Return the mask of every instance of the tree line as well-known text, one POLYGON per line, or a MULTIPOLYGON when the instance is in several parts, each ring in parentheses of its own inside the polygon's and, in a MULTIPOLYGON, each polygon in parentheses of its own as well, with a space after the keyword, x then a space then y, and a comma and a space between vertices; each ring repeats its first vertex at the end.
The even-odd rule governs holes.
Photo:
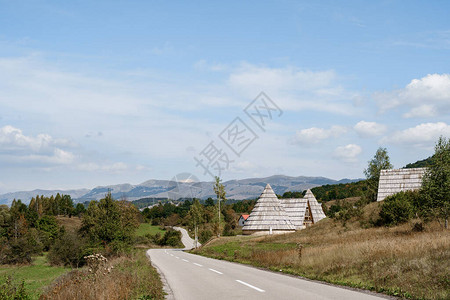
POLYGON ((107 255, 115 255, 127 251, 132 244, 135 231, 138 227, 141 216, 137 208, 127 201, 116 201, 109 192, 104 198, 98 201, 91 201, 86 209, 83 204, 74 205, 70 195, 58 195, 49 197, 39 196, 33 197, 27 206, 19 200, 13 200, 11 207, 0 205, 0 264, 31 263, 31 255, 38 255, 47 250, 50 263, 69 265, 73 267, 83 265, 85 256, 94 253, 103 253, 107 255), (68 230, 59 224, 56 216, 77 217, 81 219, 81 228, 77 230, 68 230))

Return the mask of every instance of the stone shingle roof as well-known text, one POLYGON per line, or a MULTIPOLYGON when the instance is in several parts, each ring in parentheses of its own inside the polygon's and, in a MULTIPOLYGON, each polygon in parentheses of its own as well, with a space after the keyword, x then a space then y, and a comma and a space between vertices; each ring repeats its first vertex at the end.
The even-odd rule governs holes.
POLYGON ((426 168, 412 168, 408 169, 393 169, 381 170, 380 175, 378 188, 377 201, 383 201, 386 197, 402 191, 412 190, 416 190, 421 188, 422 184, 422 178, 425 173, 426 168))
POLYGON ((268 231, 271 229, 274 231, 294 231, 295 228, 277 196, 276 195, 268 183, 264 190, 243 227, 243 232, 256 231, 268 231))
POLYGON ((307 199, 303 198, 292 198, 288 199, 280 199, 281 203, 295 228, 296 229, 303 229, 304 221, 307 205, 307 199))
POLYGON ((308 189, 304 197, 304 198, 308 200, 310 206, 311 212, 314 222, 315 223, 327 217, 323 211, 321 204, 319 203, 310 189, 308 189))

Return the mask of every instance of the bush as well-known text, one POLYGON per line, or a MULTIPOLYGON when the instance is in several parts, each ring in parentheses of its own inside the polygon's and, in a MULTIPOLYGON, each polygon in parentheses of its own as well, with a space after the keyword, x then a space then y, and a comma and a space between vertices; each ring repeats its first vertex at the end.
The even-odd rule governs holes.
POLYGON ((347 221, 355 217, 359 218, 362 214, 362 207, 366 204, 362 201, 359 201, 355 203, 354 203, 347 201, 342 201, 338 200, 337 204, 331 206, 329 211, 328 212, 329 216, 334 219, 339 221, 344 225, 342 226, 346 226, 347 221))
POLYGON ((30 246, 26 238, 23 237, 18 239, 11 239, 10 243, 5 243, 0 249, 0 264, 29 264, 32 260, 31 255, 33 254, 33 250, 30 246))
POLYGON ((57 240, 54 245, 50 250, 48 254, 48 259, 51 264, 56 265, 61 265, 73 267, 79 267, 85 264, 84 256, 90 252, 87 247, 87 241, 75 233, 70 232, 66 232, 57 240))
POLYGON ((378 223, 379 225, 390 226, 397 225, 406 222, 411 219, 414 215, 415 211, 413 203, 419 196, 418 191, 409 191, 405 192, 402 192, 386 197, 381 206, 381 210, 379 214, 380 218, 378 223))
POLYGON ((164 235, 159 241, 159 245, 164 246, 178 247, 182 247, 183 245, 181 241, 181 232, 176 230, 170 229, 166 231, 164 235))
POLYGON ((24 281, 23 281, 19 284, 17 284, 13 282, 11 277, 5 277, 0 279, 0 299, 3 300, 25 300, 32 299, 30 295, 26 292, 24 281))

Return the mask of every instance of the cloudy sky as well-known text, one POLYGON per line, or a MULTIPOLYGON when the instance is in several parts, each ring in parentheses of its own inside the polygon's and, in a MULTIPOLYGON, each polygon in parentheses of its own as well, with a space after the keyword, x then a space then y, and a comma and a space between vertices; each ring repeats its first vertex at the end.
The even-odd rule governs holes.
POLYGON ((179 2, 157 1, 0 1, 0 193, 20 190, 92 187, 126 182, 136 184, 149 179, 169 179, 179 173, 188 172, 208 181, 220 165, 224 180, 280 174, 295 176, 323 176, 335 179, 363 177, 363 170, 379 146, 386 147, 395 168, 430 156, 439 135, 450 137, 450 3, 446 1, 314 1, 228 1, 221 5, 209 1, 179 2), (270 99, 252 101, 263 91, 270 99))

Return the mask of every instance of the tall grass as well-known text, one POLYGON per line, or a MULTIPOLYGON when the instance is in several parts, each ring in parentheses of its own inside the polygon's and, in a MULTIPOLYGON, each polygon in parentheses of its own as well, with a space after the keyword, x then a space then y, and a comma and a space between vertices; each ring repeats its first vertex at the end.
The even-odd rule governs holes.
MULTIPOLYGON (((290 234, 275 236, 250 238, 242 237, 219 239, 196 251, 198 253, 219 258, 247 263, 258 266, 334 283, 370 289, 414 299, 450 299, 450 232, 444 229, 436 223, 429 224, 423 232, 412 232, 412 223, 390 228, 361 228, 362 219, 349 222, 345 226, 328 218, 305 230, 290 234), (302 244, 301 257, 296 244, 302 244)), ((378 203, 373 203, 365 208, 366 222, 378 211, 378 203)))
POLYGON ((56 300, 75 299, 91 300, 104 299, 112 300, 119 299, 163 299, 164 295, 161 282, 158 273, 151 265, 144 251, 138 251, 127 257, 121 256, 110 261, 110 265, 113 266, 111 272, 101 271, 94 274, 86 268, 73 271, 63 276, 53 283, 41 297, 42 300, 52 299, 56 300))

